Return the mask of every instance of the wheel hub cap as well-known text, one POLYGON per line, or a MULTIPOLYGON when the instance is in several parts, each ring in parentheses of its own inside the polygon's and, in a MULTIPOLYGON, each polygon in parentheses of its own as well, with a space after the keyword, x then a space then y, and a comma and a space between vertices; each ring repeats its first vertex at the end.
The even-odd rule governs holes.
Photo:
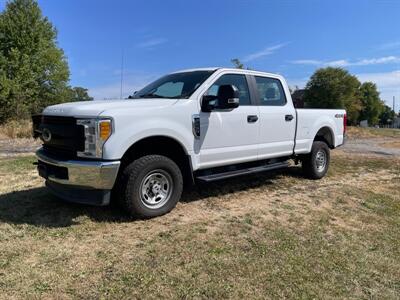
POLYGON ((161 189, 161 186, 157 183, 153 185, 152 189, 152 193, 155 194, 159 193, 161 189))
POLYGON ((168 201, 171 196, 172 192, 172 179, 170 175, 166 171, 162 170, 155 170, 150 172, 146 175, 142 181, 140 189, 141 193, 140 197, 143 204, 147 207, 152 209, 156 209, 161 207, 168 201))

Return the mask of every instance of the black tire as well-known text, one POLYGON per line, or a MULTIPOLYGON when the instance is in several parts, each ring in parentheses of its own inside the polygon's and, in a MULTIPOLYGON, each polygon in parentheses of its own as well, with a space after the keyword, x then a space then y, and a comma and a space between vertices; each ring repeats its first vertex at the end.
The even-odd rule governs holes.
POLYGON ((181 171, 175 162, 165 156, 157 155, 149 155, 140 158, 132 162, 124 169, 120 178, 118 195, 118 202, 129 215, 140 218, 149 218, 163 215, 169 212, 175 207, 181 196, 183 187, 183 180, 181 171), (156 185, 161 186, 162 193, 167 194, 164 200, 158 201, 159 208, 156 203, 152 204, 148 195, 156 195, 151 191, 156 185), (164 189, 167 184, 172 190, 167 193, 164 189), (143 193, 142 188, 149 191, 143 193), (150 187, 146 188, 147 184, 150 187), (149 183, 157 182, 153 184, 149 183))
POLYGON ((305 156, 302 160, 302 166, 305 176, 311 179, 320 179, 325 176, 328 170, 330 161, 330 150, 328 146, 325 142, 315 141, 312 146, 311 153, 305 156), (322 159, 323 155, 325 158, 325 164, 322 163, 322 159))

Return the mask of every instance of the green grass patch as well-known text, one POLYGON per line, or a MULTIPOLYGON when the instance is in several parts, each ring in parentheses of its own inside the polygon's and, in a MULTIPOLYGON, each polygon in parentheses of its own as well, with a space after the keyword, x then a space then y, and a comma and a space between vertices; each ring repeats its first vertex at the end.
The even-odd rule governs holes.
MULTIPOLYGON (((365 200, 362 204, 367 208, 373 211, 373 212, 386 218, 395 220, 400 223, 400 197, 395 198, 391 196, 383 194, 375 193, 369 193, 365 200)), ((395 188, 392 192, 396 192, 395 188)))
POLYGON ((38 160, 33 156, 23 156, 25 157, 12 158, 0 159, 0 173, 10 173, 10 175, 15 172, 15 173, 19 173, 24 172, 35 169, 37 167, 36 166, 32 164, 38 160))
POLYGON ((343 175, 351 173, 366 172, 373 172, 381 170, 389 170, 395 174, 400 172, 400 165, 399 161, 389 159, 385 158, 379 158, 371 157, 361 158, 353 156, 349 159, 348 157, 340 156, 335 156, 331 158, 331 163, 329 168, 328 175, 332 176, 343 175))

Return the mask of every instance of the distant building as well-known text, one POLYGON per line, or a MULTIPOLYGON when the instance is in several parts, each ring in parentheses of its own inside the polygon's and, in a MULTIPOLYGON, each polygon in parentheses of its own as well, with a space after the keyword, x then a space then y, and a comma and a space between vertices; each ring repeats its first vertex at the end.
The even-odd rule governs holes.
POLYGON ((298 108, 304 108, 304 99, 305 89, 298 89, 293 92, 291 96, 295 107, 298 108))
POLYGON ((395 117, 393 121, 393 128, 400 128, 400 115, 399 117, 395 117))

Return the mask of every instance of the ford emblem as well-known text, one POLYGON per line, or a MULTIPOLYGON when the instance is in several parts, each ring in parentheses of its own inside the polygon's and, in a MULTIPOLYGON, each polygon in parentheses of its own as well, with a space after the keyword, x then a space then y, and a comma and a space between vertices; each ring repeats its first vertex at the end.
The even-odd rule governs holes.
POLYGON ((44 128, 42 132, 42 137, 43 141, 48 142, 50 141, 52 136, 50 130, 46 128, 44 128))

